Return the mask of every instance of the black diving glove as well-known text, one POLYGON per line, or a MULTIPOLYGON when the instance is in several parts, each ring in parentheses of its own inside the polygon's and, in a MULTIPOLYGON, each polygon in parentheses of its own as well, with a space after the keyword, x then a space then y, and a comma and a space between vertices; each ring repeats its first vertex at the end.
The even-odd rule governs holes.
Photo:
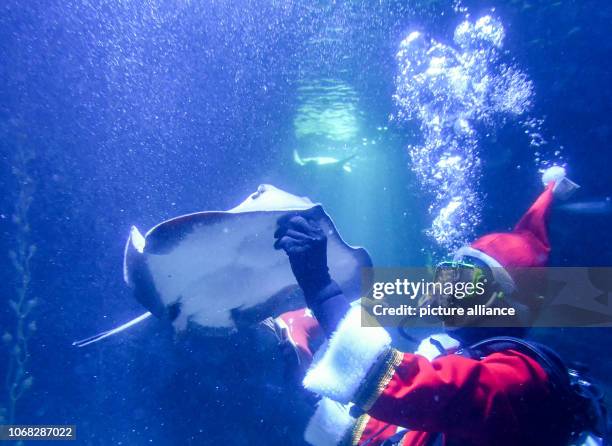
POLYGON ((337 283, 331 279, 327 263, 327 239, 326 235, 316 222, 297 215, 281 217, 278 222, 278 228, 274 235, 276 239, 274 245, 275 249, 283 249, 287 254, 296 280, 303 291, 307 306, 310 308, 328 336, 334 331, 337 325, 349 308, 349 304, 337 283))
POLYGON ((274 244, 274 249, 283 249, 289 257, 292 270, 297 281, 304 293, 307 303, 320 291, 331 283, 327 261, 327 238, 324 232, 315 222, 306 220, 303 216, 294 215, 281 218, 278 222, 278 228, 273 236, 277 239, 274 244))

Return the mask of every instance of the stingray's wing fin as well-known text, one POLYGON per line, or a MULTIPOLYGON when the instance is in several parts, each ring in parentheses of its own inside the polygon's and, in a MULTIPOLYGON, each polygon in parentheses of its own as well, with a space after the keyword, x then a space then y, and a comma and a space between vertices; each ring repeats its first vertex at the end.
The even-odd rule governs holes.
MULTIPOLYGON (((161 245, 168 244, 167 230, 167 226, 172 226, 171 222, 170 224, 160 224, 146 234, 145 238, 136 227, 132 226, 129 237, 126 243, 124 254, 123 273, 125 282, 129 287, 133 289, 135 298, 147 309, 153 313, 156 317, 162 317, 165 312, 165 306, 161 300, 159 294, 156 289, 155 284, 147 263, 145 250, 159 249, 161 245)), ((184 217, 175 220, 180 221, 186 219, 184 217)))
POLYGON ((124 281, 132 287, 131 266, 135 259, 141 256, 144 250, 145 244, 145 238, 135 226, 131 226, 130 234, 126 243, 124 253, 124 260, 123 269, 124 281))
POLYGON ((149 318, 152 314, 151 312, 147 312, 113 329, 107 330, 98 334, 89 337, 72 343, 73 346, 82 347, 86 346, 99 341, 105 338, 112 336, 125 330, 149 318))

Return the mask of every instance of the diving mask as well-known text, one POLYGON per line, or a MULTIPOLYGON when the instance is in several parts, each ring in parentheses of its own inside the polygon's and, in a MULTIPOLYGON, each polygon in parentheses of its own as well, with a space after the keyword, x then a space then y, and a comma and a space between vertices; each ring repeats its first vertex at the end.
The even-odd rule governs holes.
POLYGON ((458 306, 463 299, 470 299, 469 304, 487 304, 497 290, 490 267, 477 259, 468 258, 464 258, 460 261, 445 261, 438 264, 435 271, 434 280, 439 286, 440 295, 432 297, 441 305, 458 306))

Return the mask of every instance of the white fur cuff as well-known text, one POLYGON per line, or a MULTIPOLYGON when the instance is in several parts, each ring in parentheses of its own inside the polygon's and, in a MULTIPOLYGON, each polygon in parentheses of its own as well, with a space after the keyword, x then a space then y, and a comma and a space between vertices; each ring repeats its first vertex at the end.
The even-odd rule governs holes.
POLYGON ((305 441, 313 446, 333 446, 341 444, 351 430, 354 428, 356 421, 350 414, 350 406, 341 404, 324 397, 320 401, 314 414, 308 424, 304 436, 305 441))
POLYGON ((350 309, 331 338, 326 349, 310 368, 303 381, 305 388, 344 404, 351 402, 362 386, 369 371, 383 353, 387 352, 391 341, 390 336, 382 327, 361 327, 361 307, 357 305, 350 309))

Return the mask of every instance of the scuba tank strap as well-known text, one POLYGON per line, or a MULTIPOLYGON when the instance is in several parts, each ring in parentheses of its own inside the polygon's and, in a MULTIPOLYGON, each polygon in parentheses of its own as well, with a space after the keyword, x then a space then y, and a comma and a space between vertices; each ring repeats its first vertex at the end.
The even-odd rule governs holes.
POLYGON ((482 340, 466 348, 460 349, 456 354, 475 359, 481 359, 492 354, 506 350, 513 350, 526 355, 536 360, 542 367, 548 375, 551 383, 555 388, 568 388, 570 384, 567 367, 558 354, 551 349, 538 343, 527 341, 523 339, 509 336, 497 336, 482 340))
POLYGON ((467 357, 478 360, 497 352, 513 350, 523 354, 537 361, 547 374, 551 389, 554 393, 560 409, 568 418, 569 427, 568 431, 569 439, 569 444, 576 445, 587 444, 579 441, 590 433, 596 435, 601 441, 598 446, 609 444, 609 423, 603 394, 600 390, 589 378, 585 370, 580 370, 576 367, 568 367, 555 351, 544 345, 519 338, 504 336, 499 336, 482 340, 466 348, 461 349, 455 353, 467 357))

